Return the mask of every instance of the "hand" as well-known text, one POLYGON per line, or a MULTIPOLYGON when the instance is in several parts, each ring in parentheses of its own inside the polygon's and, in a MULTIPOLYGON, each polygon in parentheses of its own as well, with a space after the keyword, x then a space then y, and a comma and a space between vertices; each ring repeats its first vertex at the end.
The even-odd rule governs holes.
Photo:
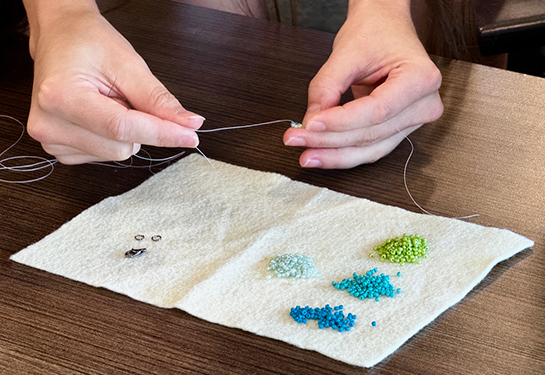
POLYGON ((335 39, 331 55, 309 85, 309 98, 307 112, 303 120, 304 129, 288 129, 284 136, 284 144, 291 146, 308 146, 299 159, 301 166, 320 168, 350 168, 360 164, 373 162, 388 154, 410 133, 425 123, 436 120, 442 115, 443 107, 438 90, 441 84, 441 74, 428 56, 418 38, 411 20, 409 0, 397 1, 360 0, 350 1, 347 19, 335 39), (355 99, 339 107, 340 96, 351 87, 355 99))
POLYGON ((53 155, 62 163, 71 164, 110 160, 124 160, 139 151, 141 144, 169 147, 195 147, 198 143, 198 138, 194 130, 202 125, 204 118, 184 109, 178 101, 152 74, 144 61, 124 38, 101 16, 92 0, 56 0, 52 6, 37 1, 25 0, 30 26, 30 49, 35 62, 35 74, 31 107, 27 126, 29 134, 41 143, 45 151, 53 155))

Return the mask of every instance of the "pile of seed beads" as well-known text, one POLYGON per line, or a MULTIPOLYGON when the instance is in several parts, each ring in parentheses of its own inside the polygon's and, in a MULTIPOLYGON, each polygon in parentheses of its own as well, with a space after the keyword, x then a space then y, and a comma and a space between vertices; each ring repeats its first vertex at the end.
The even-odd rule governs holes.
POLYGON ((353 274, 353 278, 345 279, 341 282, 337 282, 333 281, 332 284, 335 288, 342 290, 346 290, 353 296, 362 300, 366 298, 373 298, 377 301, 380 301, 380 296, 394 297, 396 293, 401 293, 401 289, 395 290, 393 285, 389 283, 390 276, 382 274, 378 276, 373 275, 378 271, 378 268, 374 268, 363 275, 353 274))
POLYGON ((295 321, 299 323, 307 323, 308 319, 318 320, 318 325, 320 329, 329 327, 340 332, 349 331, 354 326, 357 316, 350 313, 345 317, 343 310, 343 305, 336 306, 332 309, 328 303, 322 308, 312 308, 308 306, 302 308, 298 306, 291 308, 290 314, 295 321))
POLYGON ((421 258, 427 258, 427 251, 429 250, 425 238, 420 237, 418 234, 410 235, 403 234, 401 238, 397 237, 386 241, 382 244, 374 247, 374 250, 380 254, 380 260, 384 262, 387 258, 390 262, 403 264, 407 263, 420 263, 421 258))
POLYGON ((317 276, 317 270, 313 263, 313 258, 309 256, 305 256, 298 254, 279 254, 271 260, 268 269, 266 270, 273 271, 276 277, 281 278, 309 278, 316 274, 317 276))

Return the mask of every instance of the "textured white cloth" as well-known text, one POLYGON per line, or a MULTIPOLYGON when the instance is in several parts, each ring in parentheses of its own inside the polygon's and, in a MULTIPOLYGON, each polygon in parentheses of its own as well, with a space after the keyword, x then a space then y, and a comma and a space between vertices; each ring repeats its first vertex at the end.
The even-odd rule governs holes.
POLYGON ((281 340, 302 348, 314 350, 347 363, 368 367, 378 363, 445 310, 462 299, 497 263, 532 245, 532 241, 504 229, 489 228, 457 220, 414 213, 294 181, 280 175, 255 171, 212 160, 215 170, 201 156, 191 155, 152 177, 135 189, 116 197, 111 197, 88 209, 47 237, 12 256, 15 261, 95 286, 107 288, 144 302, 167 308, 175 307, 206 320, 281 340), (333 287, 330 282, 352 277, 353 272, 362 274, 375 267, 382 273, 391 275, 391 284, 403 291, 393 298, 383 297, 379 302, 369 299, 363 301, 333 287), (428 240, 429 256, 420 264, 395 264, 368 257, 374 246, 404 233, 420 235, 428 240), (333 306, 343 304, 345 313, 357 314, 356 324, 350 333, 318 328, 316 320, 305 324, 296 323, 289 315, 290 308, 296 306, 324 307, 327 303, 333 306), (297 253, 313 257, 321 276, 291 283, 288 279, 266 278, 269 261, 279 253, 297 253), (149 250, 139 257, 127 259, 124 251, 145 246, 149 250), (152 235, 162 235, 162 241, 151 242, 152 235), (133 239, 138 233, 147 237, 140 242, 133 239))

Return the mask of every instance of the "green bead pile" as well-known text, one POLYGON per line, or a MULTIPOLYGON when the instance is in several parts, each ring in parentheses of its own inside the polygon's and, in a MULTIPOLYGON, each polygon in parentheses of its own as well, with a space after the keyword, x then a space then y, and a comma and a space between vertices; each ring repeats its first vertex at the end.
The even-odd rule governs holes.
POLYGON ((298 254, 279 254, 272 259, 267 270, 274 272, 274 275, 279 278, 308 278, 318 275, 317 269, 313 264, 313 258, 309 256, 305 256, 298 254))
POLYGON ((411 235, 404 234, 401 238, 397 237, 386 241, 382 244, 374 247, 374 250, 379 253, 381 261, 389 260, 391 262, 403 265, 406 263, 420 263, 421 258, 427 258, 427 252, 429 249, 426 242, 426 239, 421 237, 417 234, 411 235))

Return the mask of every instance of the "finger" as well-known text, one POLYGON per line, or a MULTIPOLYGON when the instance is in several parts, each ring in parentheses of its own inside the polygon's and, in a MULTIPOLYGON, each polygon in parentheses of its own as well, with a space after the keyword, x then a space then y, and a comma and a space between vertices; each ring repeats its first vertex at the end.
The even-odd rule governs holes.
POLYGON ((309 84, 308 93, 308 102, 307 109, 302 123, 307 123, 310 118, 321 111, 338 105, 342 94, 347 90, 354 78, 351 74, 347 74, 347 70, 343 69, 345 65, 337 62, 335 55, 333 53, 309 84))
MULTIPOLYGON (((108 97, 101 94, 91 87, 77 87, 69 96, 63 95, 57 100, 45 97, 41 99, 42 106, 47 109, 49 113, 62 113, 67 122, 77 125, 103 138, 122 143, 138 143, 164 147, 194 147, 198 145, 198 136, 193 130, 173 122, 159 118, 150 114, 127 108, 122 104, 108 97)), ((60 142, 47 142, 51 144, 60 142)))
POLYGON ((104 156, 89 154, 76 148, 70 146, 55 144, 43 144, 42 146, 46 152, 54 156, 57 160, 63 164, 80 164, 99 161, 120 161, 128 159, 139 152, 141 148, 141 144, 132 144, 131 152, 127 153, 126 157, 115 159, 108 156, 104 156))
POLYGON ((306 120, 305 128, 310 131, 346 131, 361 127, 368 127, 386 122, 420 99, 438 91, 441 83, 441 74, 432 62, 424 60, 427 66, 425 67, 406 64, 391 71, 384 83, 375 88, 370 95, 359 98, 340 106, 329 108, 315 114, 306 120))
MULTIPOLYGON (((303 152, 299 159, 301 167, 311 168, 334 169, 348 169, 363 164, 372 163, 378 160, 388 154, 405 138, 404 134, 399 133, 390 138, 367 147, 353 147, 322 149, 308 149, 303 152)), ((410 127, 407 131, 412 130, 410 127)))
POLYGON ((205 119, 203 116, 196 114, 185 109, 180 103, 152 73, 143 61, 137 69, 131 69, 123 70, 116 82, 115 86, 129 102, 138 110, 160 118, 166 120, 194 129, 199 128, 205 119))
POLYGON ((405 110, 397 116, 382 124, 350 130, 343 132, 314 132, 303 129, 297 129, 291 128, 286 131, 284 135, 284 143, 288 146, 302 146, 314 148, 362 147, 388 139, 400 131, 410 127, 419 126, 424 123, 433 121, 440 117, 443 108, 437 93, 433 94, 420 100, 405 110), (435 105, 436 100, 440 105, 435 105))
POLYGON ((104 160, 125 160, 140 149, 140 143, 126 143, 114 141, 100 136, 83 128, 56 118, 51 119, 44 115, 38 117, 33 110, 30 112, 28 123, 28 131, 31 136, 42 144, 45 151, 54 156, 62 159, 65 155, 76 154, 89 155, 104 160))

